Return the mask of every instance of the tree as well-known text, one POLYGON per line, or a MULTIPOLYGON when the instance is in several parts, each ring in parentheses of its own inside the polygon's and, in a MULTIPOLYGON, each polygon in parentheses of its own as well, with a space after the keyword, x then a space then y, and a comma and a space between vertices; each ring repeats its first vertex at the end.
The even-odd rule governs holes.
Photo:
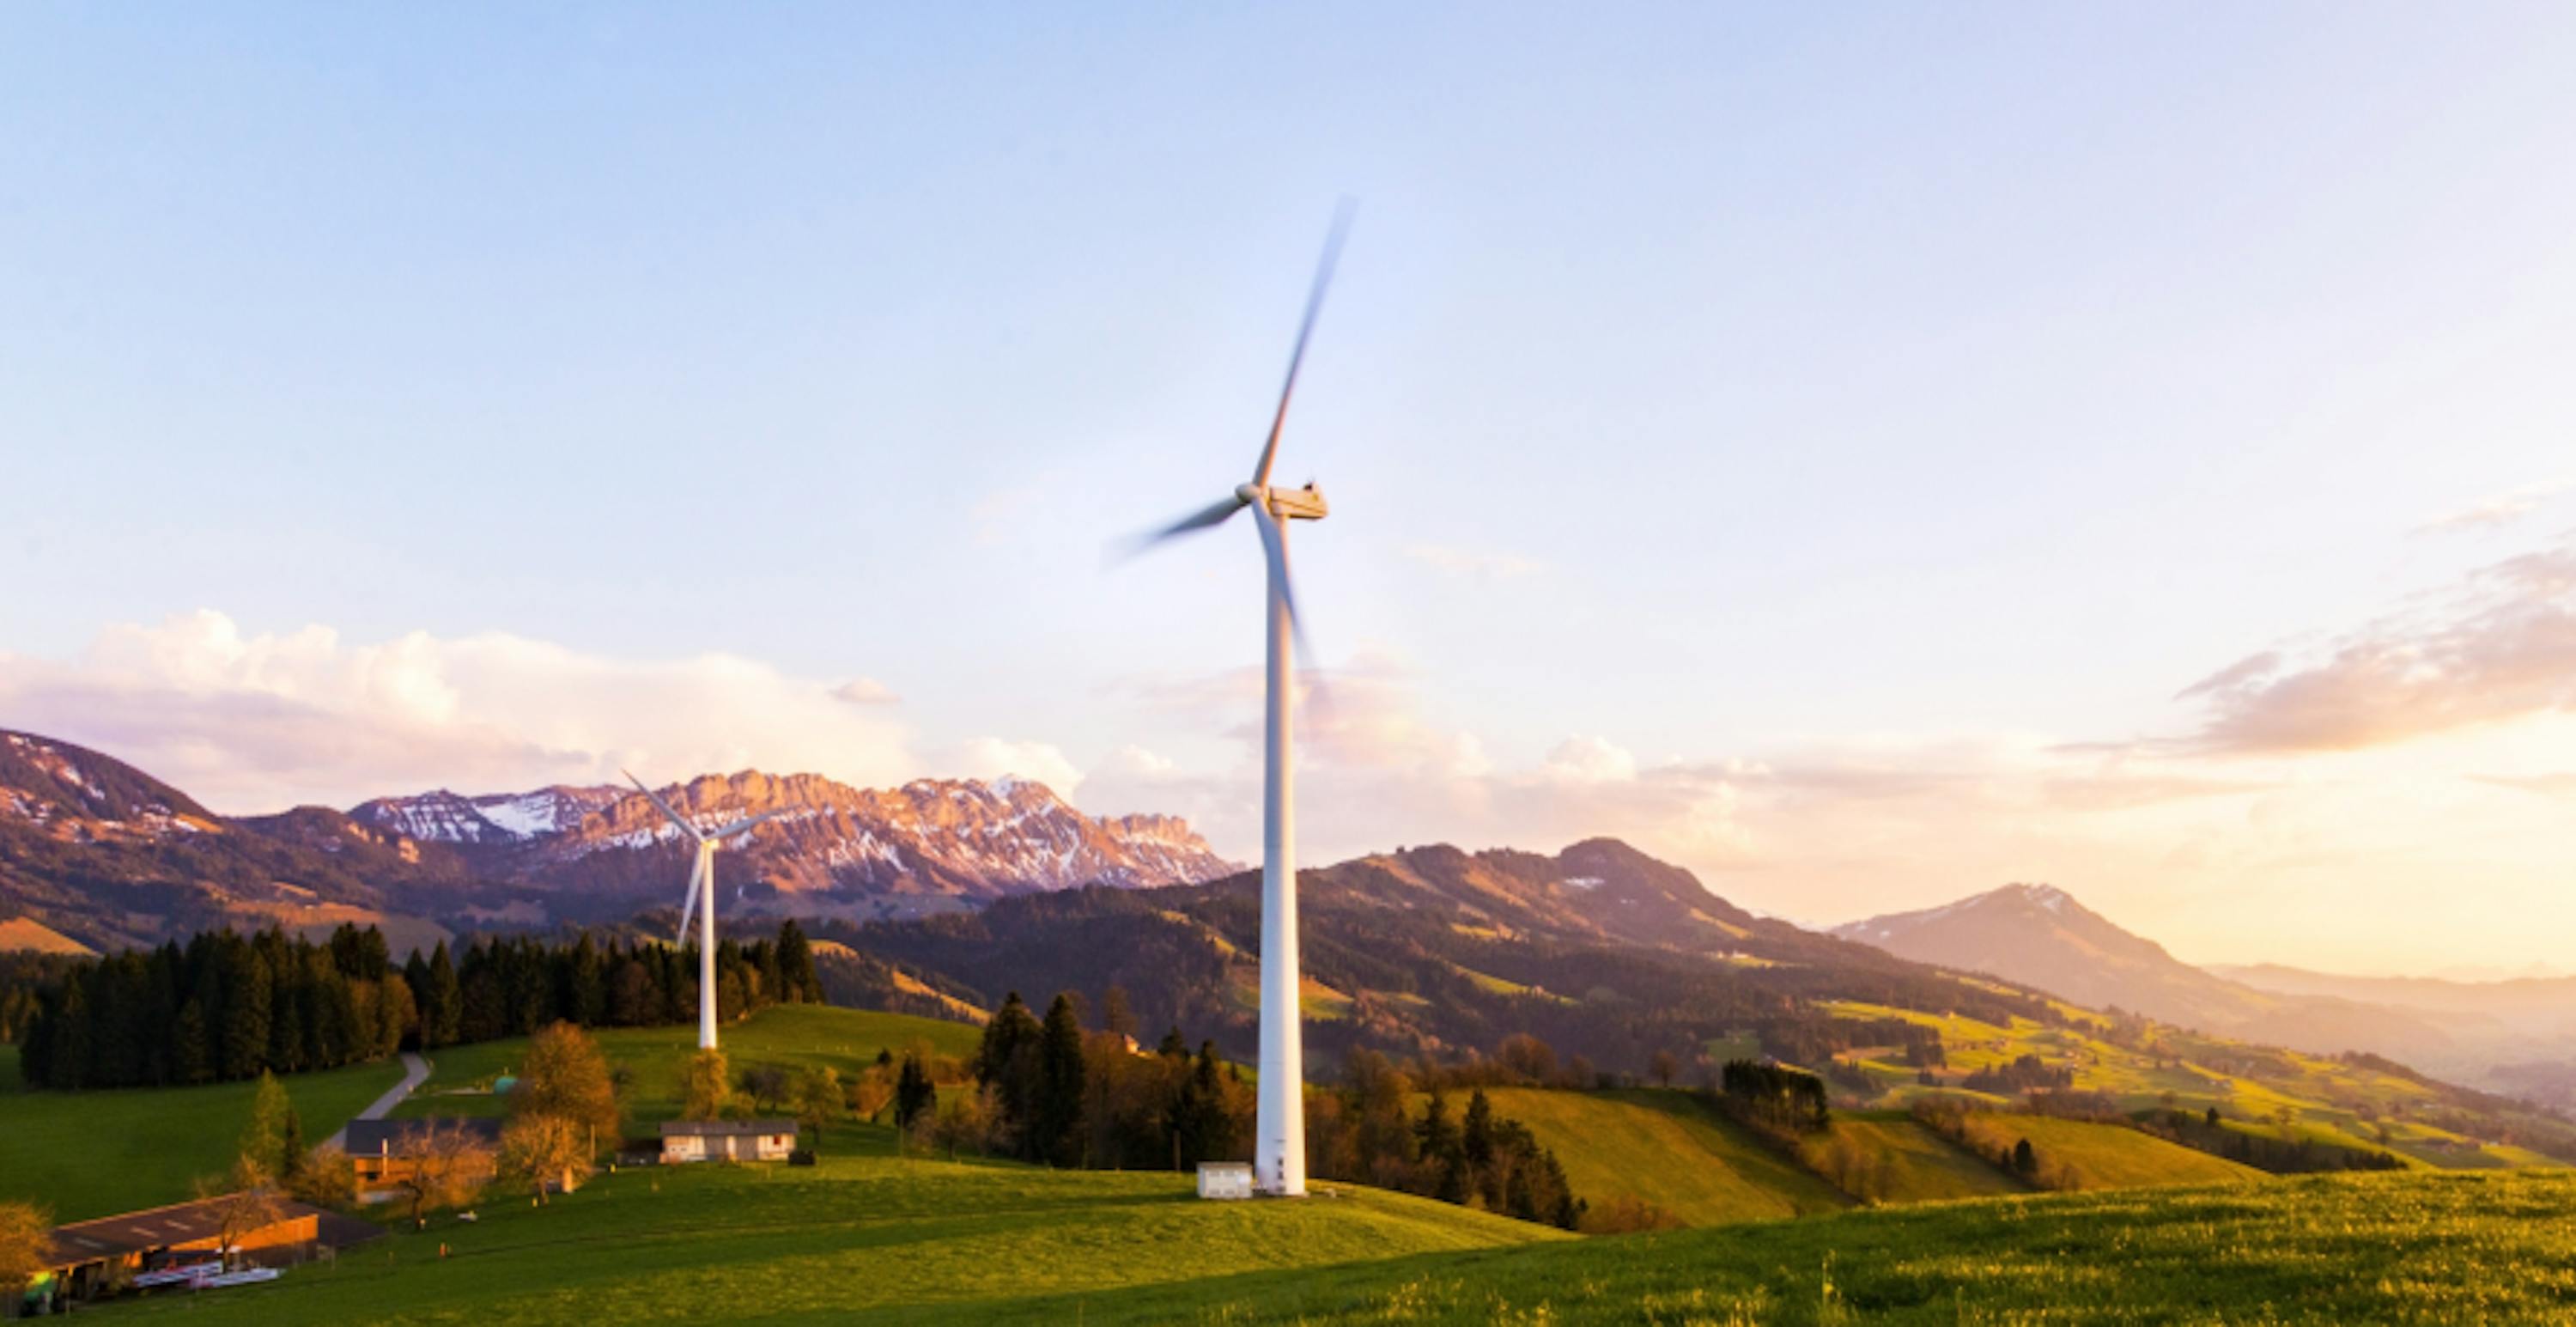
POLYGON ((272 1177, 246 1153, 237 1158, 229 1174, 221 1177, 201 1177, 196 1184, 196 1197, 209 1203, 218 1225, 218 1247, 228 1266, 240 1243, 251 1234, 280 1220, 285 1202, 272 1177))
POLYGON ((1660 1087, 1669 1088, 1679 1071, 1678 1059, 1668 1050, 1657 1050, 1650 1059, 1650 1073, 1660 1087))
POLYGON ((808 1127, 819 1128, 840 1118, 846 1108, 844 1091, 836 1070, 829 1066, 809 1066, 796 1073, 790 1095, 797 1120, 808 1127))
POLYGON ((423 1226, 427 1212, 471 1203, 496 1171, 496 1161, 492 1149, 452 1120, 433 1120, 414 1136, 408 1164, 395 1170, 391 1185, 403 1195, 414 1227, 423 1226))
POLYGON ((894 1095, 895 1121, 898 1129, 908 1130, 936 1105, 938 1094, 918 1054, 907 1054, 902 1062, 894 1095))
POLYGON ((547 1113, 518 1114, 504 1126, 497 1165, 502 1171, 529 1181, 540 1206, 548 1204, 550 1190, 570 1193, 592 1169, 594 1153, 590 1131, 569 1116, 547 1113))
POLYGON ((2026 1137, 2017 1141, 2012 1151, 2011 1165, 2015 1172, 2026 1177, 2037 1174, 2038 1165, 2035 1151, 2026 1137))
POLYGON ((873 1123, 894 1099, 896 1083, 894 1074, 885 1063, 879 1063, 868 1067, 849 1083, 846 1092, 848 1110, 856 1117, 873 1123))
POLYGON ((986 1024, 973 1064, 974 1077, 981 1083, 995 1085, 999 1091, 999 1124, 1013 1130, 1025 1129, 1032 1117, 1037 1089, 1036 1057, 1042 1029, 1016 991, 1012 991, 986 1024))
POLYGON ((741 1076, 743 1091, 752 1098, 755 1110, 762 1114, 773 1114, 788 1097, 791 1087, 791 1079, 787 1069, 773 1064, 761 1064, 748 1067, 741 1076))
POLYGON ((0 1294, 14 1307, 29 1281, 51 1267, 52 1249, 49 1235, 53 1224, 50 1212, 35 1204, 11 1201, 0 1203, 0 1294))
POLYGON ((531 1041, 509 1104, 513 1117, 544 1117, 564 1120, 583 1143, 586 1156, 595 1154, 600 1144, 613 1144, 621 1136, 623 1115, 606 1059, 589 1033, 560 1020, 544 1028, 531 1041))
POLYGON ((822 1003, 824 999, 821 982, 816 970, 810 943, 798 922, 792 918, 782 921, 776 952, 776 959, 781 983, 777 998, 787 1002, 822 1003))
POLYGON ((416 993, 421 1009, 421 1044, 424 1049, 433 1049, 456 1043, 459 1039, 463 1005, 457 972, 450 958, 446 943, 442 940, 437 944, 427 965, 427 989, 416 993))
POLYGON ((286 1189, 296 1200, 317 1206, 346 1208, 356 1204, 357 1184, 354 1165, 345 1152, 335 1144, 327 1142, 307 1153, 297 1167, 286 1189))
POLYGON ((290 1149, 300 1147, 300 1124, 296 1122, 293 1105, 280 1081, 264 1070, 255 1089, 250 1119, 239 1140, 238 1150, 262 1175, 279 1178, 287 1176, 301 1158, 290 1154, 290 1149))
POLYGON ((920 1141, 944 1150, 949 1160, 955 1161, 961 1149, 981 1153, 989 1148, 998 1093, 988 1084, 974 1091, 956 1091, 939 1103, 935 1111, 925 1111, 915 1126, 926 1135, 920 1141))
POLYGON ((692 1056, 685 1071, 683 1119, 699 1121, 723 1119, 733 1107, 731 1081, 722 1049, 711 1047, 700 1050, 692 1056))
POLYGON ((1030 1137, 1024 1140, 1024 1150, 1031 1159, 1062 1166, 1080 1164, 1080 1140, 1077 1134, 1083 1107, 1085 1080, 1083 1033, 1072 999, 1061 993, 1052 1002, 1042 1028, 1038 1050, 1037 1092, 1030 1122, 1030 1137))

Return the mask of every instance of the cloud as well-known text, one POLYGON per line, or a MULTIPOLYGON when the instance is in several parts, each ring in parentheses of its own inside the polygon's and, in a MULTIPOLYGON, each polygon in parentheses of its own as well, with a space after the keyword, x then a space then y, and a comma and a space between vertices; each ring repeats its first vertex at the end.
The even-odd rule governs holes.
POLYGON ((2538 510, 2550 500, 2572 487, 2567 480, 2554 480, 2521 487, 2429 518, 2414 527, 2412 533, 2423 535, 2493 529, 2514 523, 2538 510))
POLYGON ((2576 797, 2576 772, 2555 772, 2535 775, 2471 775, 2477 782, 2553 797, 2576 797))
POLYGON ((2277 650, 2256 654, 2185 688, 2176 699, 2199 701, 2208 713, 2201 731, 2178 745, 2182 750, 2210 754, 2286 754, 2354 750, 2568 709, 2576 703, 2576 544, 2566 544, 2478 569, 2423 608, 2377 621, 2332 643, 2316 658, 2295 659, 2277 650))
POLYGON ((1417 543, 1404 548, 1404 555, 1446 576, 1479 580, 1505 580, 1525 577, 1544 570, 1544 564, 1530 558, 1508 553, 1475 551, 1448 546, 1417 543))
POLYGON ((1008 740, 996 737, 977 737, 964 743, 947 767, 964 776, 988 780, 1008 775, 1040 782, 1061 797, 1070 800, 1086 778, 1083 772, 1060 748, 1045 742, 1008 740))
POLYGON ((906 730, 879 709, 849 705, 827 684, 788 676, 764 664, 720 653, 651 660, 613 659, 502 632, 450 638, 416 632, 377 642, 351 642, 327 626, 248 635, 222 613, 201 610, 152 625, 126 624, 103 629, 79 659, 63 662, 0 655, 0 722, 102 749, 174 784, 220 811, 253 813, 311 801, 336 805, 432 787, 482 791, 611 779, 622 764, 654 777, 747 767, 816 772, 860 783, 892 783, 921 772, 906 730))
POLYGON ((856 677, 832 689, 830 694, 833 698, 848 704, 862 706, 899 705, 901 698, 883 683, 868 677, 856 677))

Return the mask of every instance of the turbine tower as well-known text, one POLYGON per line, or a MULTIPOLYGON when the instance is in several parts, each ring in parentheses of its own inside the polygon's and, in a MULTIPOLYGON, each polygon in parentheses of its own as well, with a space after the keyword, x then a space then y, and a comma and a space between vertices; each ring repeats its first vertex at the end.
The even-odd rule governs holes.
POLYGON ((1246 509, 1252 511, 1268 564, 1264 619, 1267 627, 1263 878, 1260 959, 1260 1029, 1256 1135, 1255 1184, 1271 1196, 1303 1196, 1306 1190, 1298 914, 1293 852, 1291 710, 1295 656, 1310 656, 1291 585, 1287 546, 1288 522, 1326 517, 1327 503, 1312 482, 1296 490, 1270 484, 1281 435, 1302 360, 1352 215, 1346 199, 1337 210, 1310 293, 1274 419, 1251 479, 1220 501, 1146 537, 1147 546, 1214 527, 1246 509))
POLYGON ((685 946, 692 911, 696 911, 701 925, 700 954, 699 1045, 703 1051, 717 1048, 716 952, 714 872, 715 855, 720 844, 777 815, 773 811, 737 820, 711 833, 703 832, 628 771, 626 776, 663 816, 695 843, 695 857, 675 944, 685 946))

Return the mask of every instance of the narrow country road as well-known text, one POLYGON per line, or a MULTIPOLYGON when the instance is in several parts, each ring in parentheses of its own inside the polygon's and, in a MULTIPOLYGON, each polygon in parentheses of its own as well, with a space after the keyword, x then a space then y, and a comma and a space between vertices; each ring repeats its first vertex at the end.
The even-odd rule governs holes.
MULTIPOLYGON (((406 1070, 403 1080, 355 1116, 356 1120, 374 1120, 382 1118, 429 1077, 431 1066, 421 1055, 405 1051, 401 1057, 406 1070)), ((326 1140, 332 1146, 345 1146, 345 1125, 326 1140)))

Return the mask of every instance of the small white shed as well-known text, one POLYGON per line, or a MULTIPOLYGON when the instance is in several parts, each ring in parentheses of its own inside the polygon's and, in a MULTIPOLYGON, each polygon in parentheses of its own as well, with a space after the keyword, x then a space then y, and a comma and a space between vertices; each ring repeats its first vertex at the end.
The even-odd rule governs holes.
POLYGON ((1197 1168, 1198 1196, 1203 1199, 1248 1199, 1254 1196, 1253 1169, 1250 1164, 1239 1162, 1201 1162, 1197 1168))

